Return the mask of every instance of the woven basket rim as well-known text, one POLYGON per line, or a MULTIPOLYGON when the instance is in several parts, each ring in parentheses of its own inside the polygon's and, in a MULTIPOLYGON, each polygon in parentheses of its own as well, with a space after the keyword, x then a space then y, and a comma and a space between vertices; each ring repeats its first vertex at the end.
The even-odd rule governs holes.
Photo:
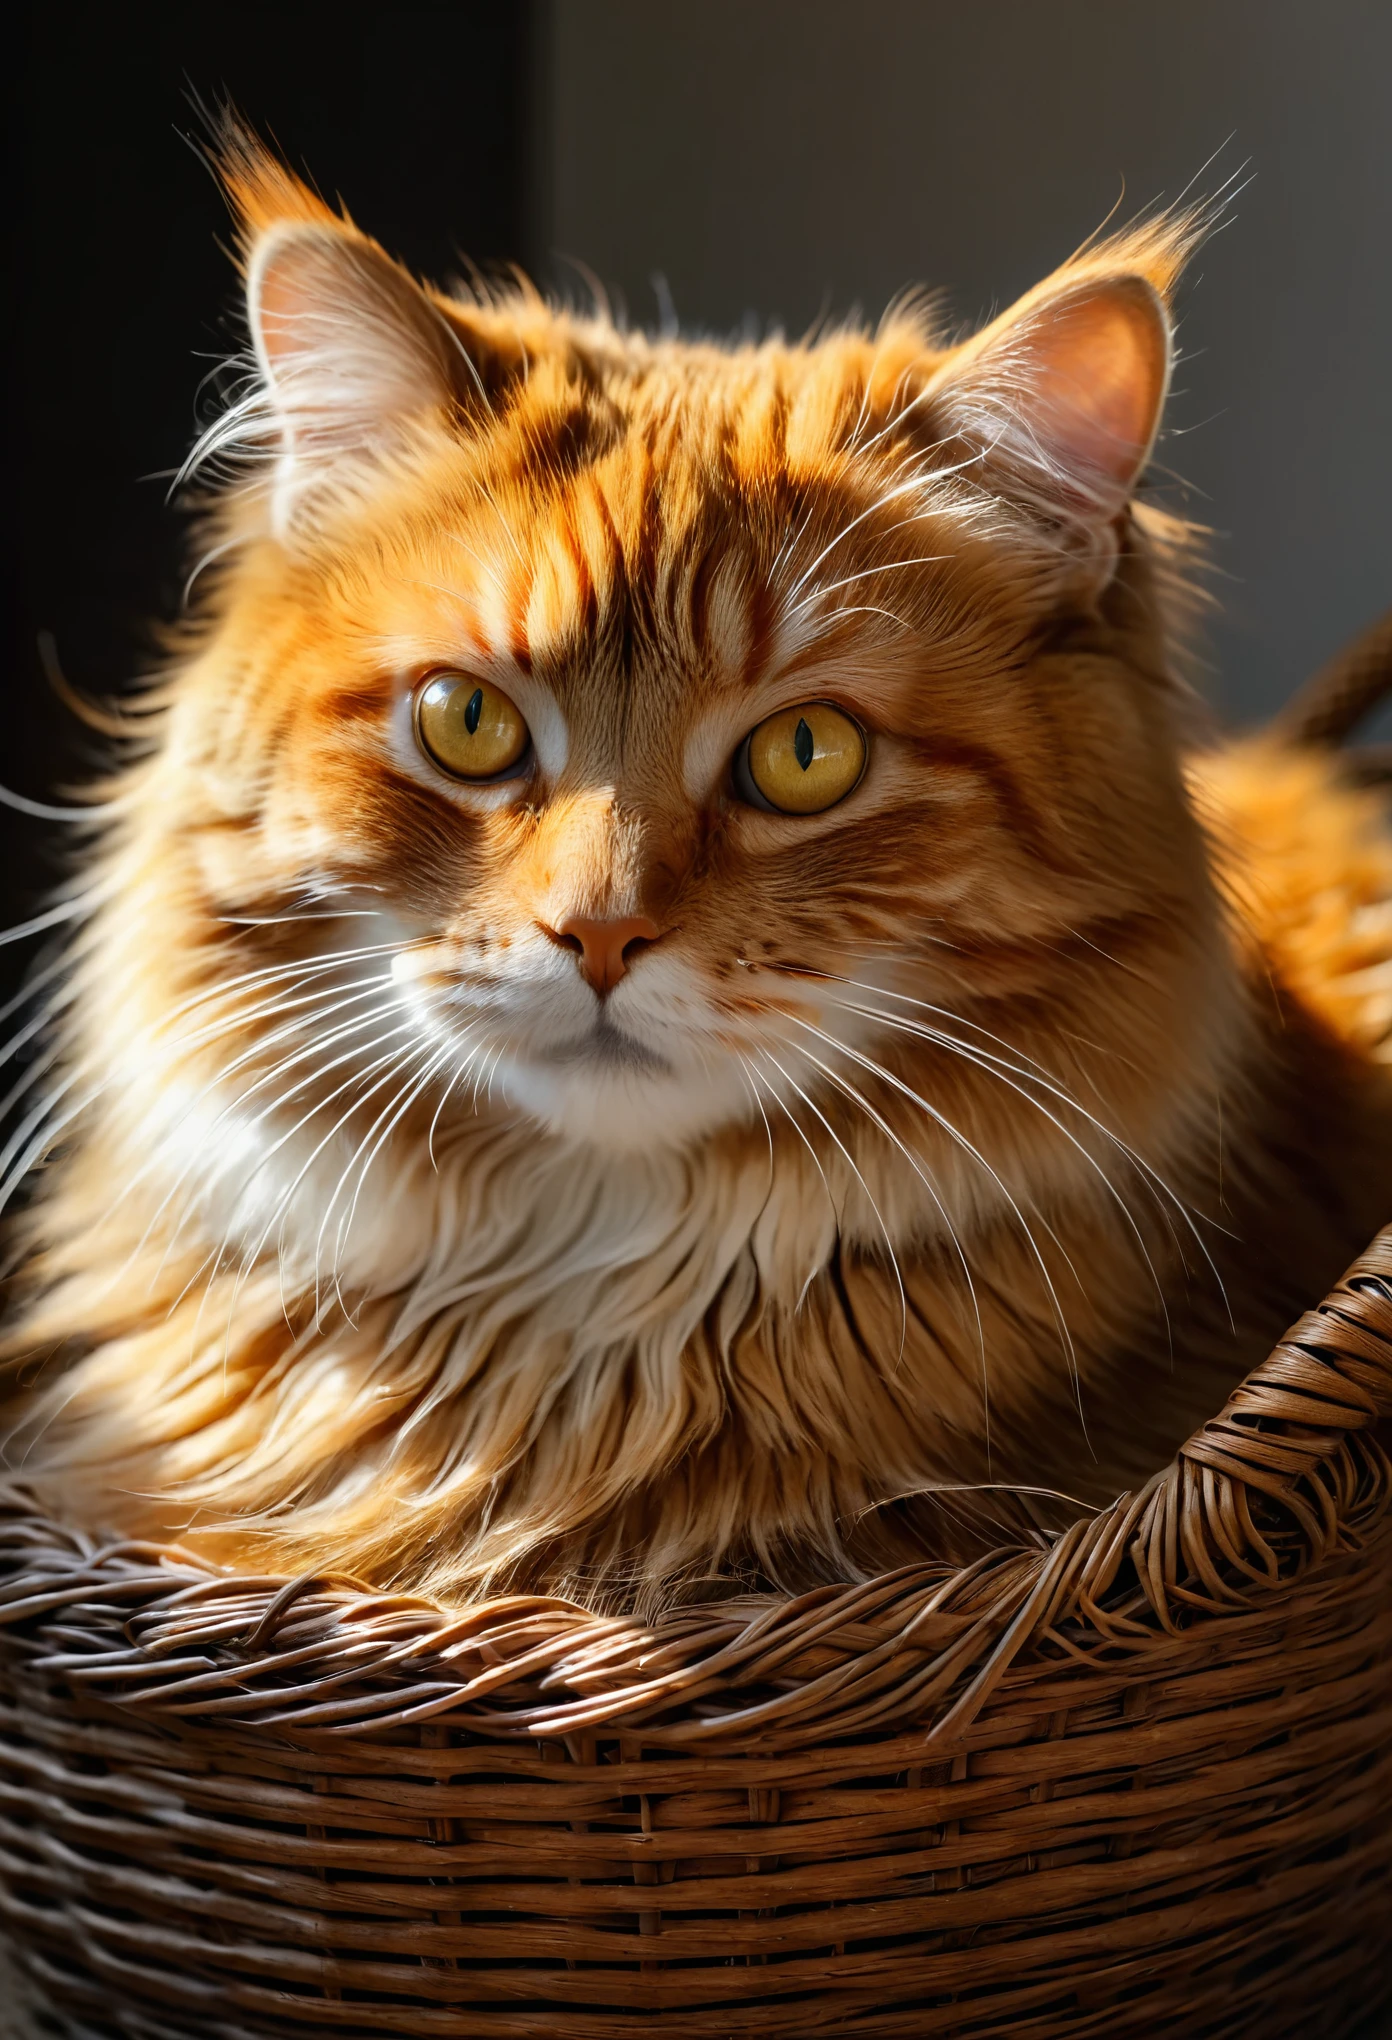
POLYGON ((1392 1471, 1371 1430, 1392 1412, 1392 1225, 1387 1226, 1318 1307, 1306 1313, 1168 1464, 1140 1488, 1077 1518, 1043 1547, 1003 1547, 963 1568, 920 1562, 865 1582, 779 1598, 689 1606, 654 1624, 598 1615, 558 1598, 512 1594, 456 1611, 342 1575, 252 1575, 221 1568, 174 1545, 100 1541, 52 1521, 20 1481, 0 1487, 0 1622, 45 1670, 152 1718, 246 1724, 296 1740, 380 1740, 391 1731, 462 1729, 495 1740, 636 1738, 643 1748, 766 1755, 914 1729, 920 1743, 958 1740, 1002 1682, 1082 1670, 1132 1682, 1164 1661, 1205 1650, 1339 1551, 1358 1550, 1392 1506, 1392 1471), (24 1627, 42 1617, 51 1642, 26 1646, 24 1627), (72 1649, 53 1651, 51 1623, 59 1610, 72 1649))

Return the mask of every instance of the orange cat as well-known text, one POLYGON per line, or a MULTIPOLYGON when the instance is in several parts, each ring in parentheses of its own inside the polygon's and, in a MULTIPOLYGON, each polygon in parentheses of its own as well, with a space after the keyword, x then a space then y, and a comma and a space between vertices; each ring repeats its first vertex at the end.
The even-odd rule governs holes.
POLYGON ((428 292, 243 138, 228 141, 225 170, 243 228, 254 375, 198 456, 224 473, 197 623, 171 663, 151 751, 115 780, 59 1006, 57 1073, 9 1152, 14 1172, 51 1156, 28 1225, 27 1297, 10 1341, 29 1391, 10 1453, 70 1521, 191 1536, 222 1557, 352 1570, 456 1597, 517 1584, 645 1605, 720 1579, 797 1585, 972 1541, 970 1516, 914 1497, 994 1482, 1100 1497, 1155 1466, 1392 1212, 1385 1036, 1392 850, 1378 807, 1309 757, 1217 752, 1184 772, 1195 713, 1175 675, 1185 533, 1131 500, 1161 418, 1172 350, 1167 301, 1193 229, 1164 219, 1088 249, 972 340, 944 347, 911 315, 799 345, 659 341, 513 293, 483 300, 428 292))

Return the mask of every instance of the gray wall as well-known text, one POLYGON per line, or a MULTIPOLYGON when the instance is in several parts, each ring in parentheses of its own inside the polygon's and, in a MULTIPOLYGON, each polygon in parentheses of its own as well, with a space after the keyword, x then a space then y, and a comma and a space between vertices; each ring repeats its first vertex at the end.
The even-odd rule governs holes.
POLYGON ((800 329, 824 310, 878 312, 905 283, 944 286, 954 318, 974 319, 1019 293, 1095 228, 1122 194, 1121 215, 1190 182, 1207 193, 1247 165, 1229 225, 1202 251, 1182 300, 1182 364, 1161 459, 1189 484, 1188 512, 1215 527, 1222 618, 1212 629, 1213 692, 1235 716, 1260 714, 1392 598, 1392 525, 1383 477, 1392 471, 1392 0, 715 0, 551 0, 549 33, 538 41, 544 94, 535 243, 552 251, 551 279, 581 287, 557 256, 578 260, 621 295, 636 323, 656 322, 655 272, 665 275, 682 326, 732 328, 748 315, 800 329))

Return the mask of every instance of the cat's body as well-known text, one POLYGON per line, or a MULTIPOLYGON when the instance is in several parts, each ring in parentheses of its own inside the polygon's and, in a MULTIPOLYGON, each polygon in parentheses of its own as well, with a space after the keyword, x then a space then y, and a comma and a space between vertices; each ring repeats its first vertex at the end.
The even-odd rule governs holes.
POLYGON ((1165 394, 1168 290, 1184 234, 1162 224, 1082 257, 975 342, 939 350, 910 321, 801 348, 659 344, 517 298, 489 307, 428 298, 261 158, 235 163, 271 464, 223 513, 228 552, 200 639, 173 670, 159 749, 121 783, 63 1022, 71 1142, 31 1219, 33 1296, 14 1348, 57 1355, 22 1420, 26 1470, 89 1522, 195 1534, 222 1556, 353 1569, 456 1596, 506 1584, 646 1601, 728 1580, 797 1584, 972 1542, 981 1502, 914 1503, 914 1491, 1019 1484, 1097 1499, 1154 1467, 1392 1210, 1392 1097, 1378 1053, 1392 852, 1375 804, 1313 761, 1238 754, 1183 768, 1191 711, 1173 676, 1178 533, 1128 502, 1165 394), (461 757, 496 711, 497 776, 439 770, 426 691, 461 679, 471 722, 440 723, 461 757), (786 721, 798 771, 845 772, 822 807, 770 805, 757 773, 786 721))

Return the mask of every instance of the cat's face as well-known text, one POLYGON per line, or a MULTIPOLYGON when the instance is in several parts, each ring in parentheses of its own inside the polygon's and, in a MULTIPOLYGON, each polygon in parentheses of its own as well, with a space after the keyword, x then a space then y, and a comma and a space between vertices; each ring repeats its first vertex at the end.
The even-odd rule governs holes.
MULTIPOLYGON (((1076 272, 963 350, 935 353, 915 328, 734 351, 649 341, 551 314, 530 300, 487 310, 430 301, 357 236, 320 218, 267 226, 253 243, 250 310, 280 453, 272 482, 253 497, 218 636, 177 697, 170 746, 188 769, 187 837, 213 926, 240 929, 223 968, 361 943, 363 983, 383 982, 381 1040, 409 1043, 423 1099, 447 1118, 487 1097, 573 1139, 625 1148, 685 1142, 726 1125, 793 1116, 807 1133, 870 1090, 892 1118, 906 1088, 941 1100, 942 1076, 918 1067, 941 1019, 981 1023, 1048 1007, 1080 1025, 1079 958, 1101 945, 1121 970, 1167 968, 1168 925, 1201 880, 1178 793, 1163 684, 1115 657, 1116 555, 1129 488, 1154 431, 1167 369, 1167 329, 1154 291, 1134 277, 1076 272), (325 934, 285 919, 296 901, 333 913, 325 934)), ((369 1032, 341 1061, 379 1046, 369 1032)))

